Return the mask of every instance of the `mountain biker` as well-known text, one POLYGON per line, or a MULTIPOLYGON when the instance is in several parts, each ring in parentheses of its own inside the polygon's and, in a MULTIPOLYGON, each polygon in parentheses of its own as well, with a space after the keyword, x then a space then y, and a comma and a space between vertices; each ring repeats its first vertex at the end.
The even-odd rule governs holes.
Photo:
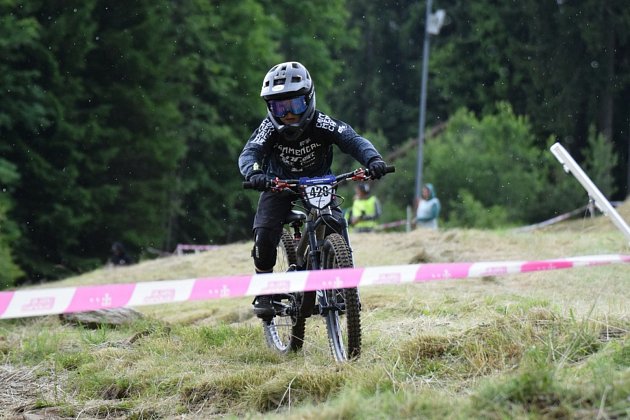
MULTIPOLYGON (((276 250, 282 231, 284 219, 291 209, 294 198, 291 194, 265 191, 268 181, 273 178, 292 179, 330 175, 333 156, 333 145, 337 145, 341 151, 350 155, 368 169, 375 180, 385 175, 386 164, 371 142, 357 134, 351 126, 316 109, 315 88, 309 72, 301 63, 293 61, 277 64, 268 71, 264 78, 260 95, 265 100, 268 110, 266 116, 252 134, 241 152, 238 162, 241 174, 259 191, 263 191, 260 196, 253 224, 254 244, 252 255, 256 273, 269 273, 273 271, 276 259, 276 250)), ((275 316, 270 294, 254 298, 254 313, 260 318, 269 319, 275 316)), ((343 219, 341 212, 337 207, 337 219, 343 219)))

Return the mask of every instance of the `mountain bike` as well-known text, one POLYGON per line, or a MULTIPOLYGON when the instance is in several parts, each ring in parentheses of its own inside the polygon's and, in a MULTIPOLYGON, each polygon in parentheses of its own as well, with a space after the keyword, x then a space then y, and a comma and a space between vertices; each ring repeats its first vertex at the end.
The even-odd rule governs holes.
MULTIPOLYGON (((294 208, 284 222, 284 226, 278 246, 275 272, 352 268, 354 264, 347 223, 340 210, 343 198, 337 194, 337 187, 348 181, 366 181, 372 179, 368 169, 360 168, 354 171, 335 176, 331 175, 320 177, 283 180, 277 178, 269 181, 266 189, 277 192, 289 191, 295 195, 294 208)), ((278 352, 284 354, 301 349, 304 341, 306 319, 314 315, 321 315, 325 320, 330 349, 336 361, 342 362, 359 357, 361 350, 361 327, 360 314, 361 306, 357 287, 349 288, 274 294, 272 299, 275 315, 270 319, 262 319, 265 338, 268 346, 278 352)), ((387 166, 386 174, 396 171, 394 166, 387 166)), ((251 184, 243 182, 244 188, 251 188, 251 184)))

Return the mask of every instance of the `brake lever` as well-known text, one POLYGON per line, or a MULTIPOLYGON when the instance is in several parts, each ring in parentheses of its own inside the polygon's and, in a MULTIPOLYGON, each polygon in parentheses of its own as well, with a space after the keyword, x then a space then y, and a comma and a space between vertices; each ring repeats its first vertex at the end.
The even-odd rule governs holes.
POLYGON ((283 181, 276 177, 276 178, 270 181, 271 185, 269 189, 275 192, 280 192, 289 189, 291 189, 292 184, 283 181))
MULTIPOLYGON (((395 166, 391 165, 387 165, 389 166, 386 166, 384 174, 393 173, 395 172, 395 166)), ((374 179, 371 175, 369 169, 366 169, 364 170, 366 179, 374 180, 374 179)))
POLYGON ((352 176, 350 178, 351 180, 356 181, 363 181, 368 179, 369 177, 369 169, 359 168, 354 171, 352 176))

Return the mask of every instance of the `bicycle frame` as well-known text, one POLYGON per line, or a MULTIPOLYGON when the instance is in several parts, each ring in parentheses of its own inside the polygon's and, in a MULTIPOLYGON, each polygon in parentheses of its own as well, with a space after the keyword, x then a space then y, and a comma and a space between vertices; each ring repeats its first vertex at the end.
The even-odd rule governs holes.
MULTIPOLYGON (((368 170, 360 168, 354 171, 336 176, 332 175, 312 178, 305 177, 295 180, 281 180, 277 178, 266 183, 265 190, 279 192, 289 190, 298 198, 292 202, 292 210, 283 222, 283 226, 289 226, 293 231, 283 230, 277 246, 278 253, 277 262, 283 263, 284 270, 324 270, 342 268, 350 268, 354 266, 348 231, 348 225, 339 208, 343 201, 337 194, 337 187, 348 180, 363 181, 372 179, 368 170)), ((303 348, 305 329, 305 319, 315 314, 321 315, 325 320, 330 348, 336 361, 346 361, 360 356, 361 342, 360 301, 357 288, 334 288, 272 295, 273 317, 262 319, 266 342, 273 349, 282 354, 303 348)), ((394 172, 395 167, 387 167, 385 173, 394 172)), ((243 188, 252 188, 251 183, 245 182, 243 188)))
POLYGON ((296 249, 299 269, 310 269, 317 270, 321 269, 319 261, 319 242, 324 239, 326 228, 333 226, 339 228, 335 230, 343 236, 349 247, 350 243, 348 234, 347 221, 343 218, 337 219, 332 215, 332 211, 328 207, 327 211, 316 209, 312 209, 304 222, 293 222, 289 223, 294 229, 294 235, 299 234, 296 238, 298 241, 296 249), (302 223, 303 229, 301 227, 302 223))
MULTIPOLYGON (((369 172, 361 168, 354 171, 336 176, 331 175, 315 178, 301 178, 297 180, 282 180, 276 179, 270 182, 270 189, 277 191, 289 190, 296 194, 301 205, 305 212, 300 212, 306 217, 298 218, 289 218, 283 224, 293 226, 295 238, 298 242, 297 247, 299 269, 321 269, 316 253, 319 247, 318 241, 322 240, 326 233, 326 228, 329 227, 343 236, 350 247, 347 223, 343 217, 336 219, 333 215, 332 209, 339 207, 336 191, 338 186, 347 180, 364 181, 369 179, 369 172), (325 205, 321 206, 312 203, 307 194, 317 198, 330 196, 325 205), (319 185, 324 187, 320 190, 316 189, 319 185), (304 224, 303 232, 301 228, 304 224)), ((296 202, 294 206, 300 207, 296 202)))
MULTIPOLYGON (((339 207, 336 191, 338 184, 348 177, 336 180, 332 187, 332 200, 323 208, 318 208, 310 204, 303 189, 298 192, 291 188, 299 197, 300 205, 309 213, 300 212, 303 216, 296 219, 286 221, 285 225, 291 226, 295 240, 297 241, 296 250, 298 266, 296 270, 320 270, 320 244, 325 237, 328 229, 340 234, 344 238, 352 256, 347 222, 344 217, 335 218, 332 209, 339 207)), ((326 294, 317 291, 317 308, 313 307, 314 302, 306 302, 302 309, 305 316, 309 316, 314 313, 325 315, 331 306, 326 294)), ((359 176, 362 180, 364 176, 362 172, 359 176)), ((293 206, 301 207, 297 203, 293 206)))

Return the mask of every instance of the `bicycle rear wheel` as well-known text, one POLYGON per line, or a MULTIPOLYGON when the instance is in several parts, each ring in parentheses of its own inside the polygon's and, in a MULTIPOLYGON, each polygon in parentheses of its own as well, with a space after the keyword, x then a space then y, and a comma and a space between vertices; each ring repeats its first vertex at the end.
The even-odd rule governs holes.
MULTIPOLYGON (((272 299, 275 310, 275 316, 269 320, 263 320, 263 326, 266 342, 269 347, 282 354, 299 350, 303 344, 305 328, 305 318, 301 315, 300 310, 303 298, 303 293, 274 294, 272 299)), ((295 246, 295 242, 292 236, 288 231, 283 231, 277 250, 276 264, 274 270, 278 272, 285 272, 294 267, 297 262, 295 246)))
MULTIPOLYGON (((324 314, 326 320, 330 349, 336 361, 346 361, 360 356, 361 348, 360 302, 357 288, 326 290, 325 292, 329 306, 324 314), (343 316, 345 316, 345 329, 343 323, 343 316)), ((321 248, 321 269, 352 268, 353 264, 350 248, 342 236, 338 234, 331 234, 326 237, 321 248)))

